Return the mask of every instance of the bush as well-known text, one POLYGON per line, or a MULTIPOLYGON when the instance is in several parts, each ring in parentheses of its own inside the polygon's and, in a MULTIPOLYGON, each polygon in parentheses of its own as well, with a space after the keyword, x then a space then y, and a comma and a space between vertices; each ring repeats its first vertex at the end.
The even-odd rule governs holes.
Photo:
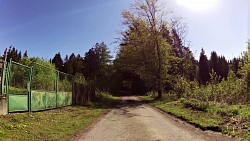
POLYGON ((225 106, 219 106, 221 107, 217 107, 216 110, 217 110, 216 113, 222 116, 234 116, 239 115, 240 111, 239 111, 238 107, 234 106, 233 107, 225 106))
POLYGON ((28 90, 26 89, 21 88, 17 88, 9 86, 9 93, 12 94, 28 94, 28 90))
POLYGON ((207 102, 200 101, 196 99, 190 99, 188 100, 182 99, 179 101, 183 103, 183 104, 186 108, 190 108, 194 110, 203 111, 207 111, 207 110, 209 107, 209 103, 207 102))

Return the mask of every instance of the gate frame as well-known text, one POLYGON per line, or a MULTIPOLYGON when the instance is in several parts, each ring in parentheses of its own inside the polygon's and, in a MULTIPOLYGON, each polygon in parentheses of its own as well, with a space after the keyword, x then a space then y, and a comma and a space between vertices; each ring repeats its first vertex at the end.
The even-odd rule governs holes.
POLYGON ((11 57, 10 60, 8 64, 7 63, 7 67, 6 71, 7 69, 6 73, 7 71, 6 78, 6 91, 7 103, 7 107, 8 113, 12 113, 9 110, 10 101, 9 100, 9 87, 10 81, 9 77, 10 79, 10 74, 12 66, 12 64, 18 65, 27 69, 28 69, 29 74, 28 75, 28 81, 26 89, 27 89, 27 104, 29 114, 31 111, 31 87, 32 71, 32 67, 27 66, 17 62, 11 60, 13 59, 11 57))

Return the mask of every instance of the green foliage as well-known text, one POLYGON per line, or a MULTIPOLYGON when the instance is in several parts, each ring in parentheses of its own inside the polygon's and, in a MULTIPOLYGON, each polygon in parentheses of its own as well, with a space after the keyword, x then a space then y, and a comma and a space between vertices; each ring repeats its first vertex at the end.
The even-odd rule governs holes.
POLYGON ((188 98, 192 98, 197 99, 203 101, 212 101, 216 103, 225 103, 232 104, 241 103, 245 103, 249 102, 246 99, 246 98, 248 94, 246 84, 244 80, 240 79, 237 78, 233 71, 229 72, 227 80, 223 79, 220 83, 219 81, 219 77, 213 70, 211 74, 210 73, 211 80, 209 81, 212 81, 205 86, 198 86, 197 82, 193 81, 194 82, 182 82, 182 79, 177 83, 184 84, 179 86, 179 87, 182 91, 183 92, 182 97, 188 98), (181 87, 183 86, 184 88, 181 87))
POLYGON ((55 66, 48 61, 40 60, 42 59, 38 59, 33 63, 33 67, 32 84, 32 88, 36 90, 40 90, 55 91, 55 83, 58 76, 58 74, 55 68, 55 66))
POLYGON ((109 86, 109 80, 111 69, 111 60, 112 56, 110 55, 110 51, 107 46, 104 42, 100 42, 102 43, 96 43, 96 45, 87 52, 86 51, 85 56, 83 61, 83 65, 84 69, 83 68, 83 73, 87 81, 91 81, 95 83, 97 87, 98 88, 102 90, 107 90, 109 86))
POLYGON ((58 88, 58 91, 63 92, 67 92, 72 93, 73 78, 73 76, 59 72, 58 88))
MULTIPOLYGON (((183 77, 180 76, 176 78, 178 78, 178 79, 176 83, 175 85, 174 83, 174 89, 173 89, 176 94, 178 98, 180 98, 186 94, 191 93, 189 91, 191 90, 187 89, 187 85, 189 85, 189 82, 183 77)), ((186 95, 185 96, 186 98, 186 95)))
POLYGON ((27 92, 27 89, 22 88, 18 88, 10 86, 9 87, 9 93, 12 94, 27 94, 28 90, 27 92))
POLYGON ((86 84, 86 81, 84 75, 81 73, 76 73, 74 77, 74 82, 81 83, 82 84, 86 84))
POLYGON ((11 65, 9 77, 9 86, 21 89, 27 89, 27 84, 29 80, 30 69, 19 65, 15 63, 12 63, 11 65))
MULTIPOLYGON (((166 112, 179 118, 197 126, 204 130, 209 129, 216 129, 218 130, 220 124, 222 123, 218 115, 214 115, 209 113, 205 113, 206 110, 200 110, 191 109, 191 107, 186 108, 180 101, 173 101, 169 102, 161 101, 153 101, 151 104, 151 105, 161 109, 166 112)), ((198 104, 193 105, 196 109, 198 106, 198 104)), ((207 109, 206 108, 200 107, 199 105, 199 108, 203 109, 207 109)), ((182 100, 187 101, 187 100, 182 99, 182 100)))
POLYGON ((171 46, 166 40, 162 34, 166 33, 163 27, 167 27, 167 22, 164 18, 165 16, 162 12, 158 5, 157 1, 141 1, 143 0, 135 2, 131 11, 123 11, 122 15, 124 19, 123 24, 129 28, 121 33, 123 37, 121 39, 119 51, 117 55, 116 61, 116 65, 121 69, 135 74, 139 76, 144 82, 146 86, 154 90, 158 91, 158 97, 161 98, 162 96, 163 84, 166 82, 168 75, 167 73, 170 67, 169 62, 173 57, 170 52, 171 46), (162 13, 162 18, 157 18, 157 15, 161 15, 162 13), (152 11, 150 10, 155 9, 152 11))
POLYGON ((249 134, 250 116, 250 105, 234 105, 222 104, 210 102, 203 101, 195 99, 181 98, 177 101, 169 101, 161 100, 153 101, 149 96, 145 96, 141 99, 147 100, 151 105, 160 109, 174 116, 186 121, 204 130, 209 130, 218 131, 233 136, 237 136, 241 137, 245 140, 249 140, 250 136, 249 134))
POLYGON ((208 109, 210 105, 209 102, 206 102, 200 101, 196 99, 187 99, 183 100, 184 99, 180 100, 186 108, 190 108, 196 110, 203 111, 207 111, 207 109, 208 109))

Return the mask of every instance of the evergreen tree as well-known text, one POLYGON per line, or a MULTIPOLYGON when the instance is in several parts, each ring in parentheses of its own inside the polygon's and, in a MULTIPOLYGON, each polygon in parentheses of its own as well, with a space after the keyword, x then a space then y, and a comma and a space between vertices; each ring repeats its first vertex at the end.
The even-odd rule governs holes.
POLYGON ((18 57, 18 61, 19 63, 22 58, 21 50, 20 52, 19 50, 18 57))
POLYGON ((240 60, 239 58, 232 58, 234 59, 230 60, 229 67, 230 65, 230 68, 234 73, 238 78, 239 76, 238 72, 239 68, 239 64, 240 60))
POLYGON ((23 57, 27 57, 28 59, 28 55, 27 50, 26 50, 23 55, 23 57))
POLYGON ((210 80, 210 76, 209 74, 210 70, 209 68, 209 64, 206 54, 205 56, 205 52, 203 48, 202 49, 200 55, 199 63, 199 67, 198 72, 199 80, 200 84, 206 85, 205 84, 210 80))
POLYGON ((109 78, 110 66, 111 58, 109 48, 108 50, 107 45, 103 42, 101 43, 96 43, 96 45, 87 52, 86 51, 83 63, 84 61, 84 74, 85 78, 89 81, 94 81, 100 89, 104 89, 107 86, 109 78))
POLYGON ((69 60, 68 55, 66 55, 63 61, 63 72, 70 74, 68 73, 68 69, 69 65, 68 66, 69 62, 68 64, 69 60))
POLYGON ((60 52, 56 53, 58 54, 55 54, 54 58, 52 59, 52 63, 56 65, 55 66, 59 71, 63 71, 63 61, 61 57, 60 52))
POLYGON ((229 66, 227 61, 224 56, 222 56, 218 58, 218 63, 219 61, 218 65, 219 69, 218 75, 222 77, 221 78, 227 79, 227 77, 229 70, 229 66))
POLYGON ((219 65, 217 53, 214 51, 212 51, 211 54, 210 61, 210 65, 211 71, 214 70, 214 71, 218 76, 219 72, 219 65))
POLYGON ((73 63, 73 73, 75 74, 79 73, 77 74, 82 74, 83 72, 83 66, 84 68, 83 63, 83 59, 79 53, 76 57, 74 62, 73 63))
POLYGON ((21 53, 20 55, 21 52, 18 53, 18 50, 14 47, 11 45, 7 51, 7 49, 5 50, 3 58, 5 58, 6 53, 7 55, 7 59, 9 62, 10 58, 12 58, 12 61, 19 62, 20 62, 21 58, 21 53))
POLYGON ((74 54, 75 53, 72 53, 69 58, 67 66, 67 73, 74 75, 74 68, 73 64, 74 64, 76 58, 74 54))

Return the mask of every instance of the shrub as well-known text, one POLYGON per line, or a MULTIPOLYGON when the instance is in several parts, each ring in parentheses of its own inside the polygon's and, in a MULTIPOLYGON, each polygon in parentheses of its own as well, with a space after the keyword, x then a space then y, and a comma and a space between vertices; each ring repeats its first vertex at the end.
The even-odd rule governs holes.
POLYGON ((180 100, 184 102, 182 102, 183 104, 186 108, 190 108, 194 110, 203 111, 207 111, 207 110, 209 107, 209 103, 207 102, 200 101, 196 99, 191 99, 187 100, 184 99, 180 100))

